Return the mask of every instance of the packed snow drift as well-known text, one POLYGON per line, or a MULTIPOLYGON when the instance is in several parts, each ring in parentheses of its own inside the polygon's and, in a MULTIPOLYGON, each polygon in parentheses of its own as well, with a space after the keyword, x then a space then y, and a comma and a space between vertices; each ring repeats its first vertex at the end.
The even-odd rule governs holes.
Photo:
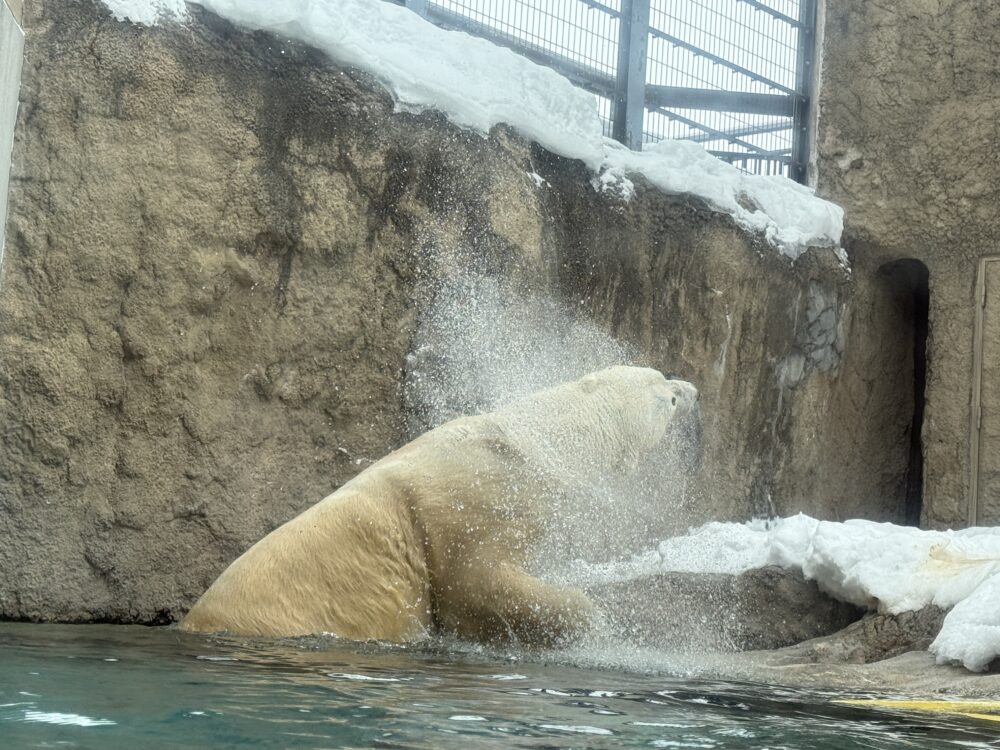
MULTIPOLYGON (((315 46, 335 61, 369 72, 391 92, 400 111, 440 110, 458 125, 484 134, 501 122, 558 155, 582 161, 599 176, 595 183, 600 188, 615 184, 617 194, 627 197, 632 191, 627 175, 641 175, 665 192, 698 196, 718 211, 731 215, 746 230, 763 233, 771 244, 793 259, 809 247, 834 247, 843 263, 847 260, 839 246, 843 223, 843 209, 816 197, 811 190, 783 177, 747 175, 689 142, 666 140, 635 153, 604 137, 596 99, 551 69, 536 64, 510 50, 464 33, 440 29, 402 6, 380 0, 201 0, 201 6, 246 28, 265 30, 315 46)), ((147 25, 162 20, 185 21, 187 14, 183 0, 103 0, 117 18, 147 25)))

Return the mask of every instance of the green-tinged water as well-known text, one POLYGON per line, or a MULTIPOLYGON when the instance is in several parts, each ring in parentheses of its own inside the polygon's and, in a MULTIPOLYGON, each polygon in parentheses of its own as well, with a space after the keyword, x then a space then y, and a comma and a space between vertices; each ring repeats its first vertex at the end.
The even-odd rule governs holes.
POLYGON ((788 748, 849 750, 853 748, 995 748, 996 725, 973 720, 898 715, 853 709, 832 703, 837 696, 761 686, 579 668, 535 658, 490 655, 440 644, 416 649, 377 647, 316 639, 264 644, 190 636, 165 628, 0 624, 0 747, 9 750, 24 748, 192 748, 487 747, 788 748))

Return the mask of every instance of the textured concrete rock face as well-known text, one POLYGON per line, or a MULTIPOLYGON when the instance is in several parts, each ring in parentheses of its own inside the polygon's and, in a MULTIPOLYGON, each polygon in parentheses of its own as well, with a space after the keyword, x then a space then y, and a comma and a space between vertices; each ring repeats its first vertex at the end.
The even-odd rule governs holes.
MULTIPOLYGON (((996 208, 1000 191, 1000 63, 995 52, 1000 42, 1000 4, 983 0, 931 3, 915 0, 884 4, 853 0, 826 3, 818 143, 819 194, 844 206, 847 244, 858 283, 870 283, 884 264, 903 258, 919 259, 928 266, 930 295, 926 412, 923 424, 925 467, 923 523, 937 527, 965 525, 970 481, 970 446, 976 268, 979 257, 998 254, 1000 229, 996 208)), ((889 359, 870 374, 873 388, 891 376, 889 359)), ((867 309, 876 311, 877 299, 867 309)))
POLYGON ((836 633, 799 644, 779 656, 790 659, 807 660, 824 663, 871 663, 893 658, 914 651, 927 651, 940 630, 947 612, 933 605, 919 610, 896 615, 876 613, 871 613, 836 633))
POLYGON ((794 265, 703 206, 640 185, 627 205, 595 191, 583 166, 550 156, 500 128, 488 138, 456 130, 437 115, 394 114, 391 99, 370 78, 335 67, 317 53, 264 34, 246 34, 195 8, 189 28, 142 28, 116 22, 90 1, 48 0, 25 7, 26 57, 14 157, 0 315, 0 618, 154 622, 177 618, 240 551, 406 440, 411 428, 403 390, 412 344, 443 279, 472 270, 523 292, 551 297, 639 354, 636 359, 699 384, 705 418, 705 481, 689 508, 664 508, 661 515, 678 523, 805 510, 827 517, 864 516, 898 520, 899 457, 874 474, 864 469, 892 423, 866 410, 870 386, 854 320, 866 290, 848 281, 829 252, 808 253, 794 265))

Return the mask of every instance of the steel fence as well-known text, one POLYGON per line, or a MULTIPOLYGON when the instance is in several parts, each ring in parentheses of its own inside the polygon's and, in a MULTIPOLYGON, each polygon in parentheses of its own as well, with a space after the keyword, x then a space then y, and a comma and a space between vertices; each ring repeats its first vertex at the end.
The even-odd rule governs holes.
POLYGON ((690 140, 700 144, 716 155, 748 172, 786 175, 804 183, 809 151, 808 113, 814 53, 815 0, 391 0, 408 6, 434 23, 489 38, 557 71, 596 95, 606 134, 634 148, 667 138, 690 140))

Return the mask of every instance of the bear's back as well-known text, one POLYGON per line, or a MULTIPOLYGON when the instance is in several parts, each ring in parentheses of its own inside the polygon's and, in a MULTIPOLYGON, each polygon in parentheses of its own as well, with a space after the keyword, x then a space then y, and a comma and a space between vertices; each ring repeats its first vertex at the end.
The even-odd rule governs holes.
POLYGON ((402 641, 418 636, 430 627, 428 579, 423 540, 403 507, 388 498, 361 494, 345 487, 265 536, 231 564, 202 596, 180 625, 185 630, 200 632, 230 632, 244 635, 287 636, 328 633, 351 639, 379 639, 402 641))

